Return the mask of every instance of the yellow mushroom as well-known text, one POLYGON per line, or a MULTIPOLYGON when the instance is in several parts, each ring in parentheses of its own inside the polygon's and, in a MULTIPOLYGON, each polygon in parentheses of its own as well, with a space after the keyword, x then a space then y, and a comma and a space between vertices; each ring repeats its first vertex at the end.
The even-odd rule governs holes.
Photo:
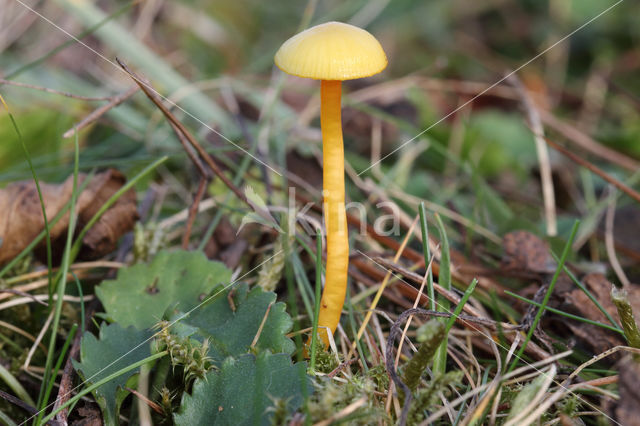
POLYGON ((318 325, 319 335, 327 346, 328 336, 325 330, 329 329, 334 332, 339 322, 346 292, 349 249, 345 205, 344 158, 341 117, 341 81, 366 77, 379 73, 387 66, 387 58, 379 42, 369 32, 354 26, 337 22, 329 22, 308 29, 296 35, 285 42, 275 55, 275 63, 284 72, 300 77, 321 80, 321 126, 323 142, 323 185, 324 209, 327 244, 327 257, 325 285, 321 301, 318 325))

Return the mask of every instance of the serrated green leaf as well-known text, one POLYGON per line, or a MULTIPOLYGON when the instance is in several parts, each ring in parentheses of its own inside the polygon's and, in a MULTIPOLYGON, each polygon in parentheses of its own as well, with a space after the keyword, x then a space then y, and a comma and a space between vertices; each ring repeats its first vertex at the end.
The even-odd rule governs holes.
POLYGON ((229 283, 231 272, 221 263, 208 260, 204 254, 200 252, 177 251, 173 252, 160 251, 150 264, 140 264, 120 270, 116 280, 104 281, 96 289, 96 294, 104 306, 107 317, 125 327, 134 326, 138 329, 149 328, 161 320, 166 311, 170 307, 186 312, 196 306, 217 287, 229 283))
POLYGON ((243 355, 236 359, 230 358, 225 361, 219 371, 214 370, 208 373, 205 380, 196 381, 191 395, 185 393, 179 410, 174 416, 175 425, 201 425, 208 424, 231 425, 270 425, 273 412, 274 400, 278 399, 285 404, 287 412, 291 413, 300 407, 304 399, 305 392, 309 395, 312 391, 309 380, 306 375, 306 363, 292 364, 289 356, 285 354, 272 354, 264 352, 256 357, 250 354, 243 355))
MULTIPOLYGON (((98 339, 90 331, 83 334, 80 356, 81 362, 74 361, 74 366, 86 383, 91 384, 125 367, 150 356, 150 342, 145 341, 152 335, 152 331, 138 330, 132 327, 123 328, 116 324, 107 325, 103 323, 100 330, 98 339)), ((100 406, 106 425, 119 425, 118 416, 121 404, 129 392, 125 390, 125 386, 135 387, 135 383, 129 382, 137 380, 137 371, 133 371, 117 378, 99 387, 93 392, 93 396, 100 406)))
MULTIPOLYGON (((291 330, 293 322, 285 310, 285 304, 280 302, 274 303, 276 299, 275 293, 265 291, 258 286, 250 290, 248 285, 243 283, 233 289, 230 298, 227 290, 215 297, 173 326, 173 332, 185 337, 191 337, 202 341, 207 338, 210 344, 208 356, 212 358, 215 364, 230 356, 237 356, 247 352, 259 330, 265 316, 268 313, 254 350, 259 351, 269 350, 274 353, 279 352, 290 354, 295 350, 295 345, 292 340, 286 337, 286 333, 291 330)), ((172 321, 184 315, 177 312, 171 319, 172 321)))

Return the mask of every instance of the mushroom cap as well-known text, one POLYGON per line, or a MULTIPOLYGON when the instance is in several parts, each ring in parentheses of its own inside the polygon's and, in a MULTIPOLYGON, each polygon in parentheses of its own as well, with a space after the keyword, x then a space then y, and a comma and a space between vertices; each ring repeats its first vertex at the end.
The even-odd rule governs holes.
POLYGON ((387 65, 387 59, 384 51, 375 37, 365 30, 348 24, 337 22, 328 22, 308 29, 290 38, 280 47, 275 56, 275 63, 282 71, 299 77, 323 80, 347 80, 367 77, 381 72, 387 65))

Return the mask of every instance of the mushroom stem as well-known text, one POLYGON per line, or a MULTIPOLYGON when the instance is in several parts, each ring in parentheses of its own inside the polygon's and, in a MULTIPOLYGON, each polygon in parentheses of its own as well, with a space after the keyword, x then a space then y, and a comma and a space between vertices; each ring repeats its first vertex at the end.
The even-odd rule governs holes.
POLYGON ((329 342, 327 332, 327 327, 333 333, 338 325, 346 293, 349 249, 348 244, 348 233, 345 208, 344 151, 342 134, 341 111, 341 80, 321 80, 321 126, 323 142, 323 180, 324 214, 326 230, 327 250, 326 276, 324 289, 321 301, 318 325, 318 334, 327 346, 329 342))

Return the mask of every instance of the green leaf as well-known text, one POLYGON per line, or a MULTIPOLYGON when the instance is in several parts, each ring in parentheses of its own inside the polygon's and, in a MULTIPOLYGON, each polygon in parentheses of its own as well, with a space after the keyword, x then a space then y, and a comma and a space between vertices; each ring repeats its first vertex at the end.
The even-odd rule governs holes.
POLYGON ((264 352, 256 357, 250 354, 243 355, 236 359, 230 358, 225 361, 219 371, 214 370, 208 373, 205 380, 196 381, 191 395, 185 393, 179 410, 174 416, 175 425, 199 425, 210 424, 233 425, 270 425, 274 412, 273 408, 275 404, 280 408, 285 407, 287 413, 291 413, 301 406, 305 395, 310 394, 312 390, 306 374, 306 363, 292 364, 289 356, 284 354, 272 354, 264 352))
MULTIPOLYGON (((213 362, 218 364, 228 357, 244 354, 249 350, 256 335, 260 332, 259 338, 253 349, 258 352, 266 350, 291 354, 295 349, 295 343, 285 335, 292 329, 292 320, 286 312, 284 303, 274 303, 276 299, 275 293, 265 291, 259 287, 255 287, 249 291, 248 285, 243 283, 231 290, 218 295, 177 323, 173 327, 173 332, 183 337, 190 337, 201 341, 208 339, 210 344, 208 356, 212 358, 213 362), (268 314, 261 331, 260 327, 268 309, 268 314)), ((177 313, 171 318, 171 322, 184 315, 177 313)))
POLYGON ((170 307, 186 312, 198 305, 215 289, 229 282, 231 273, 222 263, 209 261, 202 252, 177 251, 173 252, 160 251, 150 264, 140 264, 120 270, 116 280, 104 281, 96 289, 96 294, 104 306, 107 317, 125 327, 134 326, 138 329, 146 329, 156 324, 170 307))
POLYGON ((536 165, 536 154, 534 141, 530 130, 523 124, 521 116, 517 114, 490 111, 473 114, 469 122, 462 154, 472 162, 483 176, 494 177, 507 170, 521 179, 525 179, 530 168, 536 165))
MULTIPOLYGON (((74 361, 74 366, 84 380, 89 384, 94 383, 107 376, 125 367, 150 356, 150 342, 146 342, 152 335, 151 331, 139 331, 132 327, 123 328, 116 324, 107 325, 103 322, 99 334, 99 339, 89 332, 83 335, 81 346, 80 362, 74 361)), ((99 387, 92 392, 102 411, 104 419, 106 425, 119 425, 118 416, 121 404, 129 393, 124 388, 125 386, 136 387, 137 369, 115 379, 99 387)))

